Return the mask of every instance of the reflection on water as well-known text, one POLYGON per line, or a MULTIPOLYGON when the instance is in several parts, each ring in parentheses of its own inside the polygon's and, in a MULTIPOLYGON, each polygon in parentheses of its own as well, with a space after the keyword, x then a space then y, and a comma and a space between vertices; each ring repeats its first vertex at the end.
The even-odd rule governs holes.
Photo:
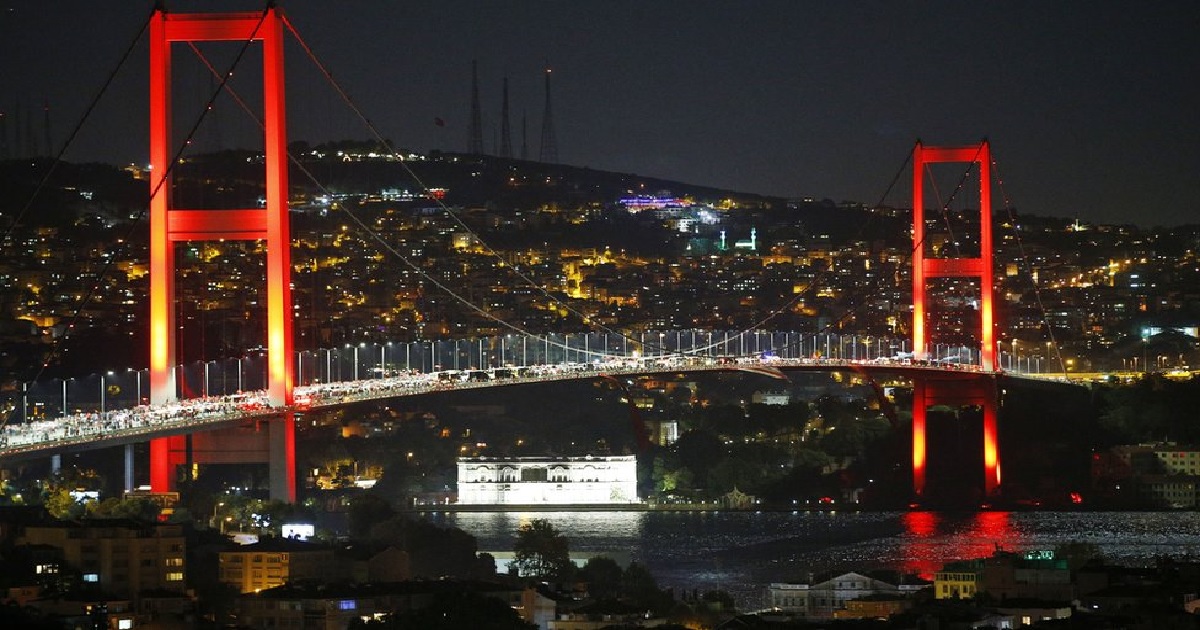
POLYGON ((904 531, 897 542, 899 553, 903 555, 902 560, 889 567, 908 573, 912 573, 931 580, 934 574, 948 560, 977 558, 991 556, 997 549, 1014 550, 1025 550, 1027 542, 1021 531, 1013 522, 1009 512, 981 512, 951 516, 935 512, 909 512, 901 515, 904 531))
POLYGON ((681 591, 723 589, 733 594, 743 609, 762 606, 768 582, 807 580, 811 574, 832 570, 843 571, 887 568, 929 577, 947 561, 990 556, 998 548, 1013 551, 1051 549, 1064 542, 1094 542, 1112 562, 1147 565, 1156 554, 1195 555, 1200 551, 1200 513, 1110 513, 992 512, 964 513, 916 512, 887 513, 867 512, 495 512, 489 513, 439 513, 426 516, 435 522, 460 527, 477 538, 481 550, 511 550, 518 526, 535 518, 547 519, 569 538, 572 550, 593 553, 619 553, 647 566, 663 586, 681 591))

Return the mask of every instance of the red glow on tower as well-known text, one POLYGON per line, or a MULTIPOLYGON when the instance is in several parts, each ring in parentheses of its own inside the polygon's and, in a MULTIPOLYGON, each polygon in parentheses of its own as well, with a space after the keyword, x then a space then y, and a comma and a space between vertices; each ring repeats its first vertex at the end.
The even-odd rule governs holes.
MULTIPOLYGON (((150 122, 151 192, 156 191, 150 202, 150 402, 165 403, 178 397, 173 366, 178 360, 173 331, 177 323, 174 308, 175 242, 199 240, 266 240, 268 383, 269 395, 273 405, 291 405, 294 374, 292 362, 292 324, 290 278, 290 230, 287 203, 287 169, 282 15, 273 6, 264 13, 170 14, 159 8, 150 23, 150 122), (263 50, 266 207, 234 210, 172 209, 168 164, 172 161, 170 92, 173 42, 241 41, 262 41, 263 50)), ((166 441, 155 440, 151 447, 152 488, 156 491, 167 491, 170 447, 166 441)), ((288 474, 289 497, 295 498, 294 472, 288 474)), ((288 447, 286 456, 294 458, 294 449, 288 447)), ((287 470, 294 471, 294 462, 287 462, 287 470)))
POLYGON ((927 406, 939 404, 964 404, 981 406, 983 414, 983 438, 984 494, 989 497, 997 493, 1000 483, 1000 468, 996 419, 997 403, 994 381, 995 361, 993 255, 990 178, 991 162, 989 143, 985 140, 975 145, 960 147, 925 147, 918 141, 913 151, 913 303, 913 355, 920 359, 928 358, 927 310, 930 303, 927 279, 941 277, 976 278, 980 287, 980 317, 981 363, 984 373, 966 383, 960 380, 919 377, 914 381, 912 454, 914 491, 919 497, 925 492, 927 456, 927 406), (924 176, 927 164, 945 162, 973 163, 977 166, 980 183, 980 255, 975 257, 926 258, 925 250, 924 176))

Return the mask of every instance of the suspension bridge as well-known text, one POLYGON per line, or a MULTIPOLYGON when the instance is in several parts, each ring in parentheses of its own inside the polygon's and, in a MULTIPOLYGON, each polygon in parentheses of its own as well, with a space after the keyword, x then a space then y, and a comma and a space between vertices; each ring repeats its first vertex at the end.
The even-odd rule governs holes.
MULTIPOLYGON (((990 146, 986 141, 960 147, 928 147, 918 142, 911 153, 913 185, 911 338, 772 331, 768 325, 741 331, 680 330, 630 333, 605 329, 578 335, 533 334, 470 303, 468 307, 514 333, 492 338, 366 344, 299 352, 293 347, 288 172, 284 93, 283 38, 290 31, 330 81, 332 77, 277 8, 272 6, 260 13, 176 14, 157 9, 148 20, 150 47, 150 241, 149 368, 98 375, 98 399, 79 405, 79 384, 60 380, 61 392, 41 382, 23 385, 17 422, 9 422, 0 434, 0 463, 125 444, 126 487, 133 486, 133 443, 150 441, 150 486, 154 492, 171 491, 184 464, 268 462, 272 498, 296 500, 296 414, 365 401, 466 389, 638 374, 744 370, 784 379, 791 370, 852 370, 871 380, 897 374, 912 383, 913 491, 920 497, 926 486, 926 413, 933 406, 982 409, 983 488, 994 496, 1002 484, 997 423, 999 375, 1030 372, 1031 362, 999 352, 995 335, 990 146), (256 209, 214 210, 172 207, 171 174, 182 149, 173 150, 170 90, 173 42, 227 41, 262 44, 265 205, 256 209), (256 357, 203 363, 198 369, 178 365, 175 244, 202 240, 255 241, 266 243, 266 348, 256 357), (964 163, 979 179, 978 255, 927 254, 923 183, 926 170, 935 163, 964 163), (936 308, 935 282, 945 278, 975 282, 979 288, 978 302, 964 326, 978 342, 969 346, 936 344, 930 312, 936 308)), ((592 320, 563 303, 562 307, 590 325, 592 320)), ((426 278, 431 284, 455 294, 435 278, 426 278)), ((355 107, 337 83, 333 84, 349 105, 355 107)), ((393 251, 418 273, 421 268, 393 251)), ((224 76, 213 97, 225 89, 224 76)))

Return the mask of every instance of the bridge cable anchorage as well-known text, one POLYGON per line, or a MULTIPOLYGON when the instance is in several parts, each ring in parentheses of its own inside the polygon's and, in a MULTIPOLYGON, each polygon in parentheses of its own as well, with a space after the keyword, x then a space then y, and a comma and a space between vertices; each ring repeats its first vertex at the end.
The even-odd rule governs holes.
POLYGON ((51 164, 35 187, 33 192, 0 237, 0 244, 8 242, 10 237, 30 208, 62 161, 64 156, 107 91, 145 33, 154 15, 153 9, 145 20, 135 36, 126 48, 117 63, 104 82, 99 90, 94 96, 73 128, 63 145, 53 157, 51 164))
POLYGON ((1031 279, 1036 303, 1043 323, 1046 328, 1050 343, 1062 374, 1066 379, 1067 372, 1064 359, 1059 345, 1056 340, 1053 328, 1050 323, 1041 291, 1041 287, 1036 280, 1036 275, 1032 273, 1031 264, 1023 242, 1011 199, 1004 185, 1004 181, 993 154, 992 165, 1002 197, 1005 211, 1011 225, 1011 229, 1018 246, 1019 255, 1024 269, 1031 279))
MULTIPOLYGON (((61 348, 62 342, 69 338, 71 332, 82 316, 84 310, 100 290, 100 285, 112 269, 120 251, 131 242, 134 231, 144 218, 149 208, 149 202, 158 194, 169 179, 170 174, 193 139, 206 116, 213 109, 213 105, 257 35, 269 12, 269 7, 264 9, 249 38, 244 43, 228 70, 222 77, 222 81, 215 89, 159 179, 157 184, 153 186, 146 205, 142 207, 131 222, 125 238, 120 241, 115 251, 106 252, 107 258, 94 283, 72 314, 64 334, 54 340, 34 379, 39 380, 61 348)), ((1 421, 0 428, 5 424, 1 421)))
MULTIPOLYGON (((409 167, 405 158, 362 111, 298 32, 285 14, 282 21, 320 72, 355 115, 364 124, 374 137, 400 164, 407 174, 428 194, 431 190, 420 177, 409 167)), ((621 331, 610 328, 596 321, 590 316, 581 312, 556 296, 526 274, 517 265, 505 265, 528 285, 538 291, 545 297, 577 317, 584 323, 606 333, 612 334, 631 342, 636 338, 621 331)), ((503 261, 503 257, 497 252, 469 226, 465 223, 463 219, 440 199, 433 195, 428 195, 442 211, 470 235, 491 255, 497 259, 503 261)), ((488 315, 489 319, 496 321, 513 330, 520 330, 512 324, 498 320, 493 316, 488 315)), ((357 224, 369 230, 358 218, 352 216, 357 224)), ((544 340, 544 338, 521 331, 524 334, 544 340)), ((481 308, 470 305, 478 312, 484 312, 481 308)), ((383 242, 381 238, 372 234, 375 239, 383 242)), ((454 295, 457 300, 464 301, 461 297, 454 295)), ((551 345, 560 345, 551 340, 551 345)), ((347 214, 352 214, 348 209, 347 214)), ((389 251, 395 251, 388 247, 389 251)))

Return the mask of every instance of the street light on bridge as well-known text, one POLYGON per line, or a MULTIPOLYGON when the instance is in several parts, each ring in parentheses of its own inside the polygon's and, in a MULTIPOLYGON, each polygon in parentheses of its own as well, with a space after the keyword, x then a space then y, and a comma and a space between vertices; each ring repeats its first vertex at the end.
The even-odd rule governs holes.
POLYGON ((106 375, 109 376, 113 375, 113 371, 109 371, 100 375, 100 415, 102 420, 106 410, 106 392, 107 386, 106 379, 106 375))
POLYGON ((139 406, 142 404, 141 385, 141 370, 135 370, 132 368, 127 368, 127 371, 132 371, 135 375, 135 380, 136 386, 135 390, 136 396, 136 401, 135 406, 139 406))

